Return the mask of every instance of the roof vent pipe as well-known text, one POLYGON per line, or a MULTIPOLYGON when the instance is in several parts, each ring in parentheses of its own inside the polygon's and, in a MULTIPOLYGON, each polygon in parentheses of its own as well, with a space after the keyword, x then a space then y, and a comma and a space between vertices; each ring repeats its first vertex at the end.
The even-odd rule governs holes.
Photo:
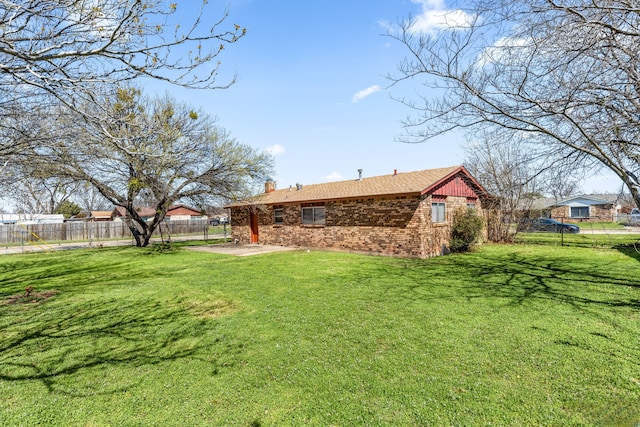
POLYGON ((359 175, 358 180, 361 180, 362 178, 362 171, 363 171, 362 169, 358 169, 358 173, 359 175))

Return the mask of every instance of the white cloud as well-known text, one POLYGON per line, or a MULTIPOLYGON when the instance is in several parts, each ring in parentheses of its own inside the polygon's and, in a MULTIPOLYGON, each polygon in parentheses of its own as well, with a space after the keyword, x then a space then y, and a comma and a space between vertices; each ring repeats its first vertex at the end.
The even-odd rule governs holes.
POLYGON ((474 19, 474 17, 459 9, 447 9, 444 0, 410 0, 415 4, 421 5, 422 11, 414 20, 409 31, 416 33, 434 34, 441 30, 450 29, 461 29, 468 28, 474 19))
POLYGON ((516 49, 529 49, 533 42, 530 38, 503 37, 495 42, 493 46, 487 48, 478 56, 477 66, 482 67, 491 63, 499 63, 504 60, 508 59, 508 55, 513 55, 516 49))
POLYGON ((384 90, 381 86, 377 85, 374 85, 360 91, 353 95, 352 100, 353 103, 356 103, 361 100, 373 94, 374 93, 379 92, 384 90))
POLYGON ((272 156, 276 156, 285 152, 286 151, 284 147, 283 146, 279 144, 275 144, 275 145, 265 148, 264 152, 265 151, 272 155, 272 156))
POLYGON ((325 181, 337 181, 342 180, 344 179, 342 175, 338 172, 334 171, 330 174, 331 175, 325 176, 325 181))

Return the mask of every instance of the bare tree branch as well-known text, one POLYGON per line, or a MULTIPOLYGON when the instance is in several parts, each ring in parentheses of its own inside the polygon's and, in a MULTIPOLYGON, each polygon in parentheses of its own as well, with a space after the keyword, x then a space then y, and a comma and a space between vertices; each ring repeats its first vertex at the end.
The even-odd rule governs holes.
POLYGON ((463 2, 466 14, 476 18, 468 27, 447 29, 436 34, 415 34, 410 21, 402 23, 398 31, 388 34, 407 47, 407 58, 400 64, 398 76, 390 76, 395 85, 420 78, 428 93, 417 102, 412 99, 404 101, 417 114, 406 122, 406 139, 411 142, 420 142, 457 128, 472 130, 495 128, 509 129, 514 134, 528 135, 542 147, 551 151, 563 147, 593 159, 619 176, 640 206, 640 184, 631 176, 640 169, 640 58, 638 54, 640 43, 640 5, 630 0, 576 0, 562 3, 552 0, 478 0, 463 2))

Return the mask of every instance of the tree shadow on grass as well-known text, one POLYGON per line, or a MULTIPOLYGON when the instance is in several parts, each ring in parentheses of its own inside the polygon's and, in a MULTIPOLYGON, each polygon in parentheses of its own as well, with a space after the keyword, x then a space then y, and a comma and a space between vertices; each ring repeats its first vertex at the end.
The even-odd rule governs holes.
POLYGON ((640 262, 640 240, 639 242, 628 244, 617 245, 613 247, 615 249, 627 256, 640 262))
MULTIPOLYGON (((116 392, 136 386, 135 375, 127 376, 125 372, 135 372, 136 368, 155 365, 190 358, 209 362, 212 376, 220 372, 218 361, 210 359, 213 352, 231 354, 239 352, 242 347, 219 331, 215 320, 198 318, 182 306, 145 300, 132 300, 108 299, 66 304, 44 304, 34 307, 14 307, 0 306, 0 313, 3 318, 0 324, 0 381, 37 381, 43 384, 49 392, 81 396, 116 392), (106 387, 101 387, 97 378, 105 367, 122 369, 106 387)), ((231 366, 227 360, 224 366, 231 366)))
POLYGON ((85 292, 87 287, 96 288, 96 284, 107 283, 111 286, 119 284, 129 284, 133 281, 158 277, 157 265, 146 269, 150 249, 144 248, 119 248, 109 248, 82 250, 41 254, 12 255, 0 262, 0 298, 23 290, 28 286, 38 289, 62 289, 66 293, 77 291, 85 292))
POLYGON ((510 253, 485 255, 481 253, 441 257, 427 260, 391 260, 378 263, 379 272, 370 274, 397 278, 386 287, 386 298, 402 299, 409 303, 439 299, 443 300, 464 298, 468 301, 475 299, 491 299, 496 303, 515 306, 525 306, 545 302, 570 305, 578 310, 606 308, 637 312, 640 308, 640 274, 623 267, 617 267, 607 262, 588 264, 580 260, 542 255, 522 254, 515 251, 510 253))
MULTIPOLYGON (((76 251, 74 252, 60 252, 40 254, 12 255, 2 259, 0 266, 0 296, 12 293, 29 285, 39 288, 45 287, 50 288, 50 286, 41 286, 57 279, 63 281, 67 277, 74 276, 74 283, 83 282, 82 278, 98 277, 116 271, 131 271, 123 267, 131 263, 131 257, 112 258, 108 259, 102 258, 100 262, 93 262, 92 257, 97 253, 90 251, 76 251)), ((66 281, 66 285, 73 284, 66 281)))
POLYGON ((606 266, 592 266, 587 269, 578 270, 573 266, 565 264, 562 260, 533 259, 529 256, 512 254, 497 260, 485 260, 479 263, 477 259, 470 261, 467 257, 459 260, 461 265, 474 279, 466 289, 476 289, 478 295, 490 295, 509 299, 512 304, 525 304, 535 300, 545 300, 582 307, 593 306, 625 307, 640 310, 639 292, 624 292, 622 288, 631 288, 640 289, 640 280, 632 275, 624 278, 607 270, 606 266))
POLYGON ((533 381, 522 387, 546 387, 550 390, 567 390, 559 396, 583 396, 585 388, 597 390, 604 383, 603 395, 609 392, 612 397, 602 405, 576 404, 573 411, 586 419, 594 419, 593 425, 633 425, 630 421, 639 420, 637 406, 632 405, 640 383, 636 374, 640 365, 639 330, 640 306, 640 273, 632 268, 635 262, 616 257, 591 257, 580 260, 581 251, 536 251, 499 248, 494 250, 425 260, 381 259, 361 273, 364 282, 377 289, 381 304, 393 306, 392 314, 402 311, 427 343, 431 340, 456 348, 455 357, 463 361, 474 359, 476 353, 486 354, 491 362, 486 365, 507 371, 514 366, 522 366, 532 370, 533 381), (575 375, 575 366, 586 371, 584 376, 575 375))

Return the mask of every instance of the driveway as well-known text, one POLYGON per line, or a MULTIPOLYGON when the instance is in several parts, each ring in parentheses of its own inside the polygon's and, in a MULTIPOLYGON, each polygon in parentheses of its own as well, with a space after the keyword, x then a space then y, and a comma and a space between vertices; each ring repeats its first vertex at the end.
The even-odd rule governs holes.
POLYGON ((583 234, 640 234, 640 227, 626 227, 623 229, 613 229, 591 228, 585 223, 583 224, 578 224, 580 227, 580 233, 583 234))

